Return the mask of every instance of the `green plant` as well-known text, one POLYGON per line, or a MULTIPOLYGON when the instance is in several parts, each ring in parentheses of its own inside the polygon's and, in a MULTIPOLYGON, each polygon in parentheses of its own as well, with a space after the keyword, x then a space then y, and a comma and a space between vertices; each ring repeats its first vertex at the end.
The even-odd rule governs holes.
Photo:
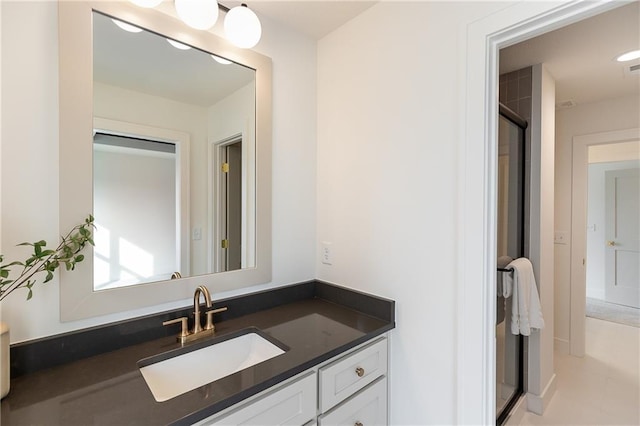
POLYGON ((24 261, 15 261, 2 265, 4 255, 0 255, 0 302, 17 288, 28 288, 27 300, 31 299, 33 294, 33 287, 36 282, 35 275, 46 272, 45 283, 53 279, 55 270, 63 263, 67 270, 74 270, 76 263, 81 262, 85 257, 80 253, 88 243, 93 245, 92 232, 95 227, 93 215, 89 215, 82 224, 76 225, 66 236, 62 236, 60 244, 54 249, 47 249, 45 240, 32 243, 22 243, 17 246, 29 246, 33 247, 33 253, 24 261), (10 279, 10 273, 14 267, 22 267, 16 279, 10 279))

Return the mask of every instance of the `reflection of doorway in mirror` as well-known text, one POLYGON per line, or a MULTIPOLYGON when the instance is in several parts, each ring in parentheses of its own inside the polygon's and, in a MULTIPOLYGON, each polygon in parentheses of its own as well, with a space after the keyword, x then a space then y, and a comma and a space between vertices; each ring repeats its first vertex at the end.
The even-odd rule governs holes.
POLYGON ((100 290, 168 279, 179 267, 176 254, 177 222, 176 212, 177 198, 176 182, 177 178, 176 156, 176 144, 97 132, 94 137, 94 214, 96 221, 94 256, 94 290, 100 290))
POLYGON ((222 234, 226 243, 221 244, 222 250, 221 249, 223 271, 228 271, 241 269, 242 237, 241 227, 242 205, 242 140, 226 145, 222 148, 222 156, 223 162, 222 171, 221 212, 223 217, 222 224, 222 234))

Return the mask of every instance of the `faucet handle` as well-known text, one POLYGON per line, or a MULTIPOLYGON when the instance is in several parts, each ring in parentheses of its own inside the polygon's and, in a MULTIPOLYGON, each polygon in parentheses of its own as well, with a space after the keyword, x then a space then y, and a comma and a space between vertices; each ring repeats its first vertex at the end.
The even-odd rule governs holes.
POLYGON ((181 332, 179 336, 179 338, 185 337, 189 334, 188 329, 188 321, 187 317, 181 317, 179 318, 174 319, 166 321, 162 322, 163 326, 165 326, 180 322, 181 322, 181 332))
POLYGON ((206 330, 212 330, 216 328, 213 324, 213 314, 216 313, 227 311, 228 307, 221 307, 223 308, 214 309, 206 311, 206 324, 204 328, 206 330))

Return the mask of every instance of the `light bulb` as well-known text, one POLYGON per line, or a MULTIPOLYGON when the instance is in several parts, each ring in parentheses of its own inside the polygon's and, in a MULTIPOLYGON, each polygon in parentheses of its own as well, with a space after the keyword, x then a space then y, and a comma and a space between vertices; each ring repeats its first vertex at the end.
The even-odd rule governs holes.
POLYGON ((188 25, 193 28, 201 30, 206 30, 212 27, 218 19, 218 4, 216 0, 175 0, 175 6, 178 16, 188 25))
POLYGON ((112 20, 117 26, 126 31, 133 33, 138 33, 142 31, 144 31, 140 28, 135 26, 116 19, 111 18, 113 19, 112 20))
POLYGON ((181 50, 187 50, 191 49, 191 47, 187 45, 181 43, 171 39, 166 39, 168 43, 172 45, 174 47, 181 50))
POLYGON ((228 12, 225 18, 224 27, 226 37, 235 45, 242 48, 250 48, 255 46, 261 38, 261 25, 257 15, 244 4, 240 6, 235 7, 228 12))
POLYGON ((130 2, 138 6, 148 8, 152 8, 157 6, 164 0, 130 0, 130 2))
POLYGON ((224 65, 228 65, 232 63, 232 62, 226 59, 225 59, 213 54, 211 54, 211 57, 217 62, 224 65))

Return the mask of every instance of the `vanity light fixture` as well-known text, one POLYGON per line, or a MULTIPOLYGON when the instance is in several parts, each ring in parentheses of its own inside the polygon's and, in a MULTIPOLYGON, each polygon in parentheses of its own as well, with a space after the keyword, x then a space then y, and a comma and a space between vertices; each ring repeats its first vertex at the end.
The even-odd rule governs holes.
POLYGON ((640 58, 640 50, 633 50, 620 55, 615 59, 619 62, 625 62, 634 60, 640 58))
POLYGON ((175 0, 175 8, 178 15, 186 24, 193 28, 201 30, 206 30, 212 27, 217 21, 219 8, 217 0, 175 0))
MULTIPOLYGON (((175 9, 181 20, 191 27, 200 30, 208 30, 216 23, 220 10, 226 13, 224 24, 225 36, 232 43, 238 47, 243 48, 252 48, 258 43, 261 37, 262 30, 260 21, 256 14, 244 3, 231 9, 217 2, 217 0, 174 0, 175 9)), ((155 7, 163 1, 161 0, 129 0, 134 4, 144 7, 155 7)))
POLYGON ((239 6, 233 8, 227 12, 224 23, 225 35, 233 44, 241 48, 252 48, 257 44, 261 37, 261 24, 256 14, 243 3, 239 6))
POLYGON ((146 8, 152 8, 157 6, 164 0, 130 0, 132 3, 138 6, 146 8))
POLYGON ((181 43, 171 39, 166 39, 168 43, 172 45, 174 47, 181 50, 187 50, 191 49, 191 47, 187 45, 181 43))
POLYGON ((112 21, 119 27, 124 30, 128 32, 134 33, 138 33, 144 31, 140 28, 135 26, 116 19, 112 18, 112 21))

